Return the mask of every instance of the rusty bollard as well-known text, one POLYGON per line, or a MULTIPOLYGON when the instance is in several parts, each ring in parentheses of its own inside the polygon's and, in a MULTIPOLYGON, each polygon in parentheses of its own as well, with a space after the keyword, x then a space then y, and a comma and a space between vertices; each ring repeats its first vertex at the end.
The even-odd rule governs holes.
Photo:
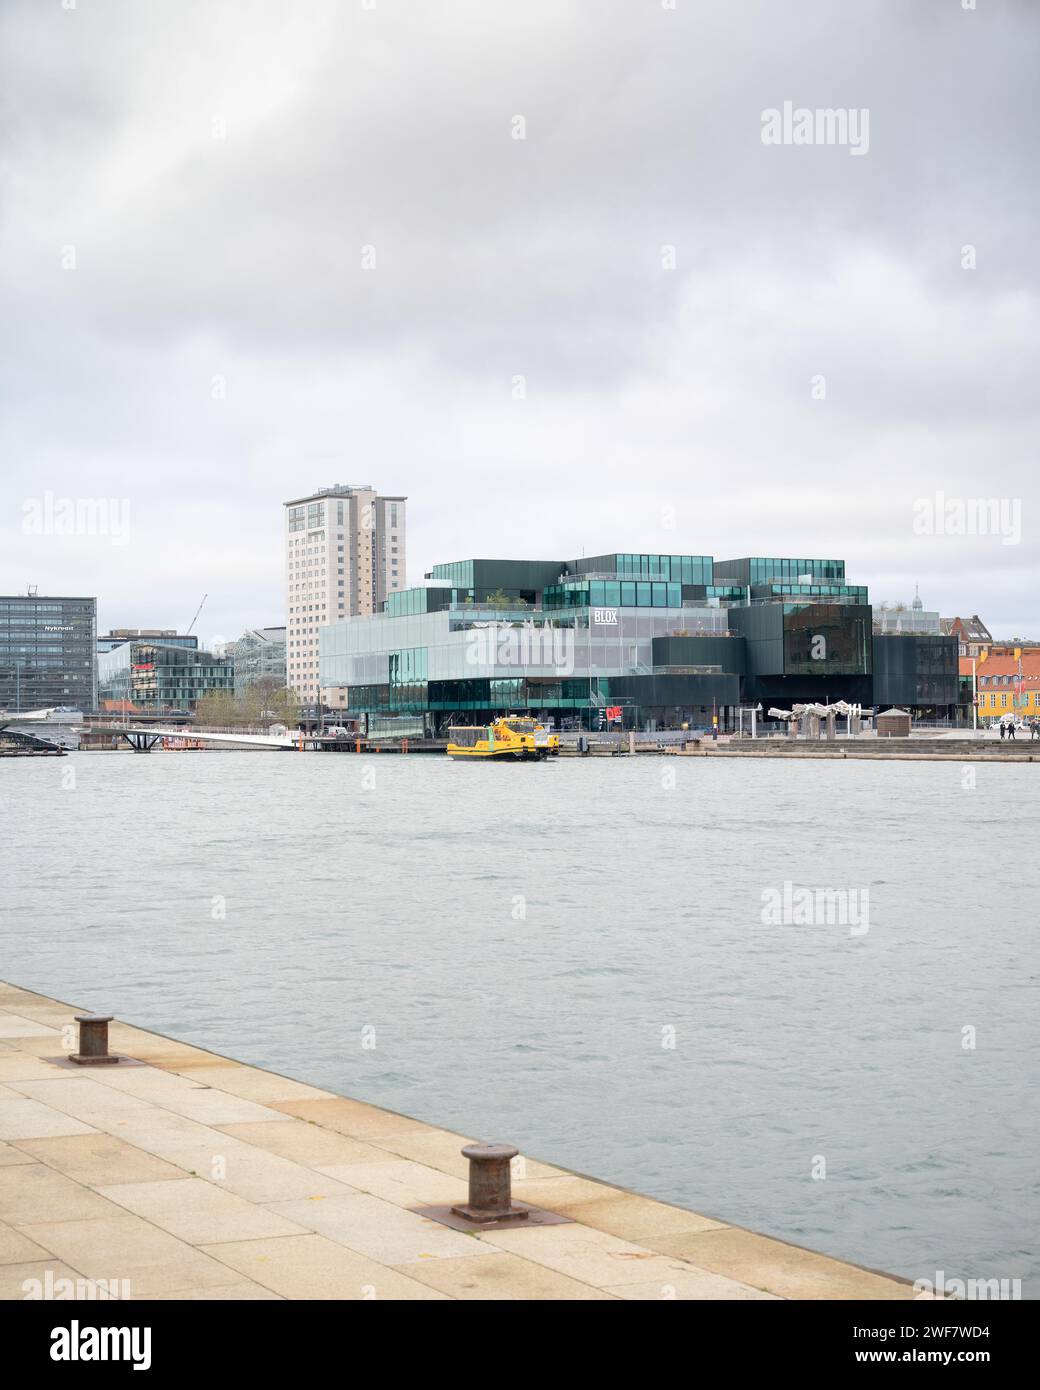
POLYGON ((120 1060, 118 1056, 108 1052, 108 1026, 113 1016, 92 1015, 74 1016, 79 1026, 79 1052, 70 1055, 70 1061, 83 1065, 96 1065, 116 1063, 120 1060))
POLYGON ((527 1209, 513 1205, 511 1197, 511 1179, 510 1162, 519 1152, 512 1145, 491 1143, 465 1145, 460 1152, 469 1160, 469 1199, 467 1204, 452 1207, 452 1212, 471 1222, 480 1224, 527 1218, 527 1209))

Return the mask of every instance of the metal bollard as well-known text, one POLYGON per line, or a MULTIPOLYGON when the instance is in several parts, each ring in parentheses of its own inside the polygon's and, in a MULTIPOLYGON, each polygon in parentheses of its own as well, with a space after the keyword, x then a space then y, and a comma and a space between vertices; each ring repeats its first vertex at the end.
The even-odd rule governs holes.
POLYGON ((467 1204, 452 1207, 452 1212, 474 1223, 483 1224, 507 1220, 526 1219, 529 1213, 526 1208, 514 1206, 511 1197, 511 1182, 510 1161, 520 1152, 515 1147, 505 1144, 478 1144, 465 1145, 460 1152, 469 1160, 469 1199, 467 1204))
POLYGON ((79 1025, 79 1052, 71 1055, 69 1060, 82 1065, 99 1065, 119 1062, 120 1058, 108 1052, 108 1025, 112 1020, 112 1016, 91 1015, 75 1016, 76 1021, 79 1025))

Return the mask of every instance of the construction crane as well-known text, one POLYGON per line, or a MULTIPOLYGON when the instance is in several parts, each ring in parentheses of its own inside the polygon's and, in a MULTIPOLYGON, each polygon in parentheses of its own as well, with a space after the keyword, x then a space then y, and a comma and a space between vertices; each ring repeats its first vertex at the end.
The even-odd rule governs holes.
POLYGON ((186 631, 186 635, 190 635, 199 615, 200 614, 208 596, 205 592, 193 618, 186 631))

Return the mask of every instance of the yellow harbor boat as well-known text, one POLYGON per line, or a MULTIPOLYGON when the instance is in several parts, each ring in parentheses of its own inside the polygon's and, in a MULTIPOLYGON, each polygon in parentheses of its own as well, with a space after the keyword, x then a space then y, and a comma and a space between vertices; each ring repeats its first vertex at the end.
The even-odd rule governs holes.
POLYGON ((497 719, 489 726, 451 726, 448 731, 447 754, 453 758, 473 760, 540 760, 559 755, 560 746, 559 735, 550 732, 539 722, 531 718, 510 716, 497 719))

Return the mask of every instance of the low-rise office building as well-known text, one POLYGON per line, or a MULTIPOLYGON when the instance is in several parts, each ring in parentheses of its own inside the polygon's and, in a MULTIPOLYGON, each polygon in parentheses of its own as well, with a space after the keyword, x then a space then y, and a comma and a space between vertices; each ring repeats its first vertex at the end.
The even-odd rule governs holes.
POLYGON ((193 711, 202 695, 212 691, 229 691, 233 689, 233 673, 231 660, 208 651, 150 639, 134 639, 98 656, 99 697, 106 708, 117 708, 124 703, 135 710, 147 712, 172 711, 193 711))
MULTIPOLYGON (((430 733, 454 722, 485 722, 499 712, 522 711, 567 727, 708 725, 717 714, 721 728, 735 727, 739 705, 788 707, 798 702, 845 700, 867 706, 875 703, 874 670, 876 643, 913 641, 904 636, 875 638, 866 586, 848 583, 843 560, 752 557, 716 563, 711 556, 617 553, 566 561, 467 560, 433 567, 425 587, 391 594, 381 614, 338 622, 321 629, 320 686, 346 692, 350 711, 377 717, 422 716, 430 733)), ((882 664, 892 700, 950 718, 957 700, 956 641, 933 635, 952 652, 952 679, 946 687, 932 668, 935 652, 883 647, 882 664)))
POLYGON ((66 705, 89 713, 97 707, 96 598, 40 596, 31 592, 25 595, 0 596, 0 711, 21 712, 66 705))
POLYGON ((227 654, 232 662, 235 694, 240 696, 247 687, 263 680, 283 688, 287 685, 286 626, 247 630, 236 642, 228 645, 227 654))

